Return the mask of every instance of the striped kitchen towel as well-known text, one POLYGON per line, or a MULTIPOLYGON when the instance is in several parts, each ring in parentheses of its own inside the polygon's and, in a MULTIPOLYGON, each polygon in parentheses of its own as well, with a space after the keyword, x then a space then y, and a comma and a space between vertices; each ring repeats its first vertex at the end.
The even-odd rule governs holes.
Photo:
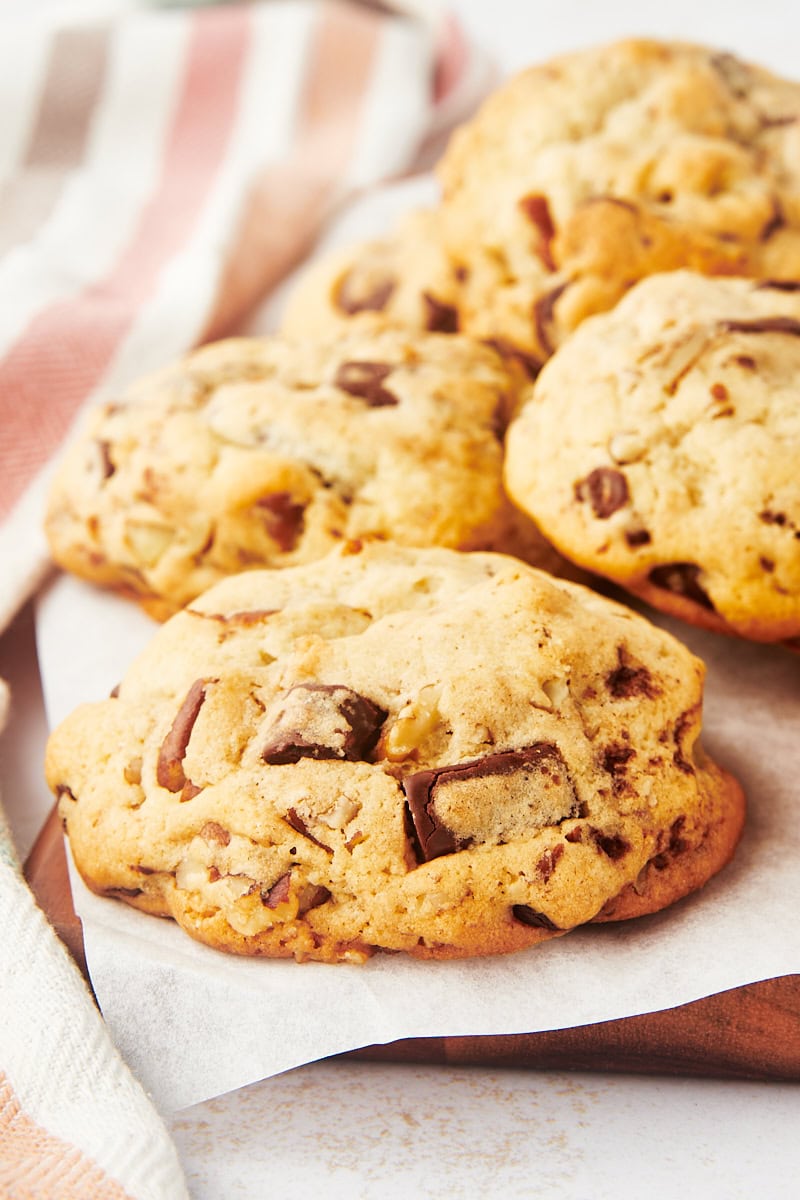
MULTIPOLYGON (((466 46, 456 26, 430 2, 407 0, 372 5, 354 0, 269 0, 259 3, 171 8, 101 0, 67 0, 38 7, 27 0, 4 0, 0 24, 0 632, 41 580, 49 562, 40 526, 50 466, 82 409, 197 343, 231 332, 306 253, 329 216, 353 193, 415 169, 477 100, 488 78, 482 58, 466 46)), ((0 1195, 31 1200, 178 1200, 188 1195, 178 1158, 160 1117, 117 1053, 76 967, 42 915, 23 880, 0 812, 0 900, 5 928, 0 943, 0 1195)), ((0 680, 0 710, 8 699, 0 680)))
POLYGON ((0 631, 43 575, 48 558, 40 526, 49 467, 80 409, 199 342, 228 334, 308 250, 326 219, 348 195, 413 169, 432 142, 473 106, 486 79, 479 54, 469 53, 457 27, 434 3, 408 0, 373 5, 344 0, 288 0, 179 9, 81 3, 69 24, 70 1, 38 10, 14 0, 0 18, 0 500, 0 631))

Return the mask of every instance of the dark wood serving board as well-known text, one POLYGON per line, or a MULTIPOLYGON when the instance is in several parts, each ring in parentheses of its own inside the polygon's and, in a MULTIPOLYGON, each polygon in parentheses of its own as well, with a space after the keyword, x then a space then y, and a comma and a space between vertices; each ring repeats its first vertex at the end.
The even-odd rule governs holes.
MULTIPOLYGON (((765 1080, 800 1081, 800 974, 750 984, 668 1010, 573 1028, 514 1035, 409 1039, 353 1051, 345 1057, 386 1062, 583 1070, 765 1080)), ((25 864, 25 875, 39 903, 80 968, 88 979, 81 925, 73 909, 61 826, 54 809, 25 864)))

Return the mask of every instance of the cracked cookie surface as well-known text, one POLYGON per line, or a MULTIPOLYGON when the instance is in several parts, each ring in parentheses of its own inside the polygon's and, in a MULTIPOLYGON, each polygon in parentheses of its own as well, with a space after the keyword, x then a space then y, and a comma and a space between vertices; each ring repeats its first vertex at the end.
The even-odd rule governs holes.
POLYGON ((295 342, 280 338, 235 339, 207 346, 98 409, 65 457, 50 492, 46 528, 55 561, 74 573, 137 598, 156 617, 165 617, 223 576, 256 566, 280 567, 320 558, 342 539, 383 537, 406 544, 501 549, 556 571, 560 559, 507 499, 502 484, 502 435, 518 383, 495 352, 463 338, 373 327, 369 324, 326 342, 295 342))
POLYGON ((49 738, 46 767, 79 869, 91 889, 176 921, 200 941, 233 953, 329 961, 362 961, 378 949, 434 959, 522 950, 588 921, 653 912, 704 883, 732 855, 743 821, 743 797, 735 781, 706 757, 699 745, 704 667, 683 645, 625 608, 503 555, 371 545, 342 547, 321 562, 277 571, 252 571, 220 583, 163 626, 110 699, 77 709, 49 738))
POLYGON ((566 555, 587 569, 609 578, 663 610, 704 627, 763 641, 791 640, 800 634, 800 411, 796 384, 800 374, 800 285, 777 281, 709 279, 685 271, 642 280, 612 312, 590 319, 557 351, 526 396, 507 438, 506 481, 511 495, 566 555))
POLYGON ((441 163, 443 231, 450 255, 465 276, 458 295, 462 331, 511 344, 536 368, 587 315, 610 309, 633 283, 649 274, 683 268, 710 274, 800 278, 800 86, 710 47, 633 39, 561 57, 522 72, 491 96, 477 116, 456 133, 441 163))

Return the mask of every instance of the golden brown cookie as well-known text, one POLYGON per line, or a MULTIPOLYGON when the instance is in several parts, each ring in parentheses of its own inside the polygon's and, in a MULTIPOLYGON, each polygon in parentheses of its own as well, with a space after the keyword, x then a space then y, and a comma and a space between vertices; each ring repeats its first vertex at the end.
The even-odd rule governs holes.
POLYGON ((235 339, 205 347, 97 410, 65 457, 50 492, 46 528, 55 560, 71 572, 138 598, 152 615, 163 618, 223 576, 256 566, 281 567, 320 558, 339 542, 357 538, 388 538, 404 544, 496 549, 517 554, 555 570, 561 560, 505 496, 502 483, 502 435, 519 383, 494 351, 463 338, 385 328, 368 322, 328 341, 297 342, 279 338, 235 339))
POLYGON ((449 253, 464 277, 459 290, 461 329, 473 335, 515 347, 534 370, 587 315, 611 308, 638 278, 686 267, 705 274, 800 279, 800 86, 718 50, 680 43, 630 40, 566 55, 522 72, 491 96, 477 116, 456 132, 440 166, 443 230, 449 253))
POLYGON ((218 584, 160 629, 111 699, 77 709, 50 737, 47 777, 58 797, 76 865, 91 888, 154 914, 171 916, 193 937, 234 954, 360 962, 379 949, 432 958, 493 954, 525 948, 591 921, 655 911, 700 886, 730 859, 743 825, 743 797, 736 782, 699 748, 704 667, 684 646, 628 609, 505 556, 376 545, 343 548, 317 563, 276 571, 251 571, 218 584))
POLYGON ((589 319, 552 357, 527 393, 507 438, 506 480, 510 494, 566 556, 589 570, 609 578, 664 611, 703 627, 767 642, 800 636, 800 405, 796 396, 800 369, 800 284, 705 278, 685 271, 642 280, 612 312, 589 319))

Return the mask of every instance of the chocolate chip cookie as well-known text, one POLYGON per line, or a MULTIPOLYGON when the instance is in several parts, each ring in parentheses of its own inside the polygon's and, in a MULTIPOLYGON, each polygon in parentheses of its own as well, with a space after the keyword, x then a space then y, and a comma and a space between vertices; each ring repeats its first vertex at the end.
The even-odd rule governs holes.
POLYGON ((612 312, 589 319, 553 356, 529 391, 508 436, 506 469, 509 492, 565 554, 588 569, 613 580, 663 610, 703 627, 763 641, 790 640, 800 635, 800 406, 796 395, 800 369, 800 283, 705 278, 689 272, 675 272, 641 281, 612 312))
POLYGON ((357 962, 382 949, 430 959, 492 954, 526 948, 590 921, 652 912, 700 886, 730 858, 742 828, 743 800, 739 787, 699 747, 704 667, 683 645, 624 607, 503 555, 358 543, 340 547, 322 561, 277 571, 251 571, 221 582, 163 625, 110 699, 80 707, 50 736, 46 775, 58 798, 76 864, 90 888, 153 914, 172 916, 190 935, 219 949, 246 955, 357 962))
POLYGON ((524 71, 492 95, 476 117, 455 134, 439 168, 443 192, 443 236, 462 277, 458 303, 462 330, 515 348, 533 372, 587 315, 611 308, 635 281, 653 273, 687 267, 705 274, 800 279, 800 86, 718 50, 688 44, 632 40, 573 53, 524 71))
POLYGON ((79 575, 137 598, 154 617, 164 617, 223 576, 256 566, 280 567, 320 558, 339 541, 368 537, 389 538, 405 544, 497 549, 515 553, 555 570, 559 559, 507 499, 502 486, 502 437, 517 383, 496 352, 463 338, 374 327, 368 323, 326 342, 294 342, 280 338, 236 339, 207 346, 99 408, 65 458, 50 495, 46 526, 55 561, 79 575))
POLYGON ((390 234, 330 253, 304 272, 288 299, 281 325, 282 331, 290 336, 305 337, 326 336, 345 329, 364 314, 381 315, 387 323, 420 330, 445 333, 458 333, 457 276, 442 242, 438 209, 411 211, 390 234))

